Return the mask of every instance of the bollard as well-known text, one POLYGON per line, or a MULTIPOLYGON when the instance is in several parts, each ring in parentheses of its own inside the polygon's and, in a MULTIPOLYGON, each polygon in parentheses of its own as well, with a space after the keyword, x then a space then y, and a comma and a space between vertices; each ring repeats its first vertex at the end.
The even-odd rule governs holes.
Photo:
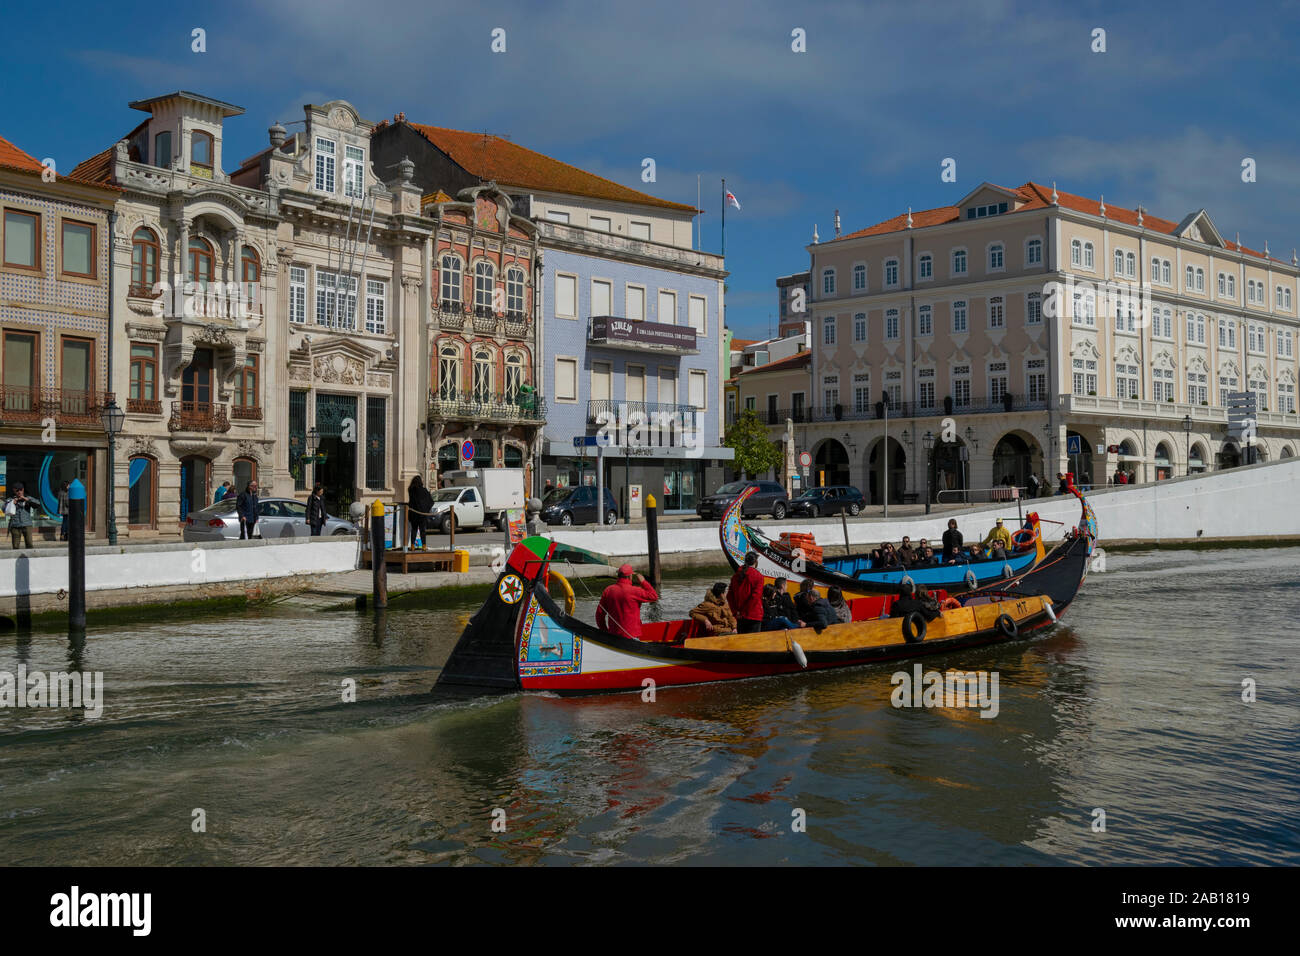
POLYGON ((847 526, 847 507, 841 509, 845 552, 846 557, 852 554, 850 546, 848 528, 847 526))
POLYGON ((371 505, 371 523, 370 527, 372 572, 372 595, 373 605, 376 610, 385 609, 387 604, 386 567, 384 505, 377 498, 371 505))
POLYGON ((661 587, 661 575, 659 549, 657 521, 657 503, 653 494, 648 494, 646 498, 646 507, 648 550, 648 572, 650 581, 657 593, 661 587))
POLYGON ((84 634, 86 623, 85 598, 85 518, 86 496, 85 488, 79 479, 73 479, 68 490, 69 528, 68 571, 69 593, 69 615, 68 626, 70 634, 84 634))

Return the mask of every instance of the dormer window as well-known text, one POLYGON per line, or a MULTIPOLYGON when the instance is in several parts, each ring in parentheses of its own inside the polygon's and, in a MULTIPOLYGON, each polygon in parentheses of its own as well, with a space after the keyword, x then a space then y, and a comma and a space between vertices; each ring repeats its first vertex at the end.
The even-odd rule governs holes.
POLYGON ((172 131, 163 131, 156 135, 154 141, 154 165, 163 168, 171 168, 174 157, 172 150, 172 131))
POLYGON ((315 189, 331 194, 335 192, 336 151, 336 145, 333 141, 322 138, 316 138, 315 145, 315 189))
POLYGON ((351 146, 345 146, 344 185, 344 196, 352 198, 362 198, 364 194, 364 167, 365 153, 362 148, 351 146))
POLYGON ((1008 210, 1008 202, 1003 202, 970 207, 967 210, 967 219, 977 219, 1006 213, 1008 210))
POLYGON ((195 130, 191 133, 191 156, 190 173, 205 178, 211 178, 213 173, 214 140, 211 134, 203 131, 195 130))

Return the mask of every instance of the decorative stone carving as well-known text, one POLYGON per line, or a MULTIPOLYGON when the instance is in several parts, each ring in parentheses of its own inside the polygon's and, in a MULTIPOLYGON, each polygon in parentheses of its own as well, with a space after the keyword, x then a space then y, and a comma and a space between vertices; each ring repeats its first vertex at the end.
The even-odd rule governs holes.
POLYGON ((295 364, 289 368, 289 377, 291 381, 300 382, 311 382, 311 374, 308 366, 295 364))
POLYGON ((153 437, 139 437, 131 440, 127 446, 126 451, 126 457, 129 458, 143 455, 157 459, 158 453, 153 437))
POLYGON ((234 347, 234 343, 230 338, 226 330, 214 324, 210 323, 205 325, 192 335, 192 343, 204 343, 228 347, 234 347))
POLYGON ((331 384, 362 385, 364 381, 364 366, 359 360, 337 353, 316 356, 314 362, 314 375, 317 380, 331 384))
POLYGON ((160 328, 127 321, 126 328, 128 338, 164 342, 167 333, 165 328, 160 328))
POLYGON ((366 385, 370 387, 387 389, 391 387, 391 376, 384 373, 367 373, 366 378, 366 385))
POLYGON ((236 447, 234 457, 248 458, 260 464, 262 457, 262 452, 260 448, 260 443, 246 441, 240 441, 236 447))

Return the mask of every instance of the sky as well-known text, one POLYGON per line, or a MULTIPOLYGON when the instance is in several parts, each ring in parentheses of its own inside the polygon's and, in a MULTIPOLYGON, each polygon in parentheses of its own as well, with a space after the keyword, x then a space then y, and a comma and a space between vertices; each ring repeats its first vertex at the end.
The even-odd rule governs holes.
POLYGON ((813 230, 830 239, 836 209, 847 233, 906 211, 951 204, 985 180, 1009 187, 1035 181, 1176 221, 1204 207, 1222 234, 1286 259, 1300 242, 1300 125, 1295 122, 1300 3, 1024 3, 1011 0, 922 0, 906 3, 697 1, 448 3, 419 0, 230 0, 193 11, 185 4, 23 3, 9 11, 0 41, 0 134, 38 158, 53 157, 60 172, 114 143, 145 117, 127 103, 183 88, 244 107, 225 127, 226 167, 265 147, 269 124, 303 119, 302 105, 345 98, 373 122, 402 111, 413 122, 490 132, 659 197, 694 204, 700 176, 702 248, 719 251, 722 178, 743 206, 727 214, 727 325, 741 338, 762 338, 775 328, 776 277, 807 269, 813 230), (956 183, 941 182, 942 162, 956 160, 956 183), (641 181, 646 157, 655 159, 656 182, 641 181), (1242 161, 1255 160, 1256 181, 1242 182, 1242 161), (504 30, 505 52, 493 52, 493 30, 504 30), (193 30, 204 30, 204 52, 194 51, 193 30))

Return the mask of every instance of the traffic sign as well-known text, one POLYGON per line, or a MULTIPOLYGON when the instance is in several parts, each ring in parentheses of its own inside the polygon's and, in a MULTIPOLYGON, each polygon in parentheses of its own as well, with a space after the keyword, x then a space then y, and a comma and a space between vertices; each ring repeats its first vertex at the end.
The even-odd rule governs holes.
POLYGON ((475 452, 475 447, 472 439, 466 439, 461 444, 460 448, 461 460, 467 462, 474 460, 475 452))
POLYGON ((1072 435, 1067 437, 1067 454, 1072 455, 1078 455, 1083 453, 1083 448, 1082 437, 1078 435, 1072 435))
POLYGON ((809 452, 805 451, 800 453, 799 460, 800 465, 805 469, 809 468, 812 462, 812 457, 809 452))

